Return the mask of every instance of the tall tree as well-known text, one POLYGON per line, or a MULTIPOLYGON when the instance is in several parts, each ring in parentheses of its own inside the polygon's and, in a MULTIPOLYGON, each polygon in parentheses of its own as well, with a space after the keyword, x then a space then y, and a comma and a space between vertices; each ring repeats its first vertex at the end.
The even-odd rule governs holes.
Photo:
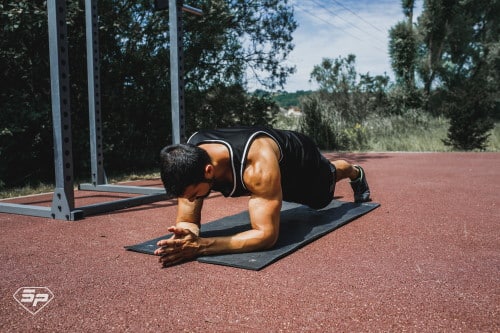
POLYGON ((495 101, 498 97, 499 91, 498 81, 499 75, 498 61, 500 61, 499 46, 500 26, 499 21, 500 3, 495 0, 464 1, 442 0, 425 0, 424 5, 424 11, 419 22, 418 27, 424 43, 422 47, 424 58, 428 60, 423 62, 420 72, 425 83, 425 91, 429 94, 434 84, 439 88, 441 98, 443 102, 438 106, 441 111, 450 117, 451 123, 446 143, 462 150, 484 149, 489 131, 494 126, 491 116, 495 108, 495 101))
POLYGON ((443 66, 446 37, 449 30, 449 23, 452 18, 456 1, 428 0, 423 3, 424 10, 418 20, 419 51, 420 61, 417 70, 424 85, 424 93, 426 104, 424 107, 428 111, 432 112, 431 108, 432 104, 429 103, 431 96, 431 89, 443 66))
POLYGON ((398 83, 402 88, 402 103, 403 107, 414 107, 418 105, 419 101, 416 92, 415 74, 417 61, 417 40, 415 32, 413 28, 413 20, 414 0, 402 0, 402 9, 407 21, 399 21, 395 26, 390 29, 389 34, 389 53, 391 60, 391 65, 394 71, 398 83))

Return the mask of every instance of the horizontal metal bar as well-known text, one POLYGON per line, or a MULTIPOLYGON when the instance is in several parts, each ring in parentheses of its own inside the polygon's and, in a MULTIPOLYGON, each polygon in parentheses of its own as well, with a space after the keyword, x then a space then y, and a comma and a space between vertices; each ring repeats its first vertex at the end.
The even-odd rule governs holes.
POLYGON ((165 190, 163 188, 145 187, 137 186, 115 185, 106 184, 102 185, 96 185, 85 183, 87 184, 80 184, 78 188, 80 189, 78 190, 95 191, 108 192, 119 193, 142 194, 165 194, 165 190))
MULTIPOLYGON (((68 220, 74 221, 92 215, 117 210, 124 209, 154 202, 171 199, 167 197, 165 193, 155 193, 142 196, 117 200, 78 207, 71 211, 68 216, 68 220)), ((51 207, 40 206, 23 204, 7 203, 0 202, 0 213, 5 213, 50 218, 54 218, 51 207)))
MULTIPOLYGON (((1 202, 0 205, 0 213, 5 213, 21 215, 30 216, 41 217, 45 218, 56 219, 56 217, 53 213, 51 207, 40 206, 25 204, 5 203, 1 202)), ((83 218, 83 213, 80 209, 75 209, 70 211, 67 215, 66 220, 73 221, 78 220, 83 218)))
POLYGON ((51 207, 38 206, 34 205, 21 204, 9 203, 5 203, 1 202, 0 205, 0 212, 2 213, 17 214, 33 216, 49 218, 52 218, 51 211, 51 207))
POLYGON ((189 13, 196 15, 201 16, 203 15, 203 11, 200 9, 187 5, 184 4, 182 7, 182 10, 189 13))
POLYGON ((123 199, 107 202, 100 203, 84 206, 78 207, 78 209, 83 211, 84 216, 87 216, 101 213, 133 207, 154 202, 160 201, 168 199, 164 193, 162 194, 152 194, 144 196, 123 199))

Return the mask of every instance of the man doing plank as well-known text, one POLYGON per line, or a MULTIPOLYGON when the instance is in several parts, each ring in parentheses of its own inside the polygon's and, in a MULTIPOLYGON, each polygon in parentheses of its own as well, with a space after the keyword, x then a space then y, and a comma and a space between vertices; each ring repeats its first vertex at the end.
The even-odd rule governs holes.
POLYGON ((170 145, 161 150, 161 177, 167 193, 178 198, 178 206, 176 224, 167 229, 174 234, 170 239, 161 240, 156 244, 160 247, 155 251, 164 267, 169 266, 204 255, 227 253, 247 252, 271 248, 276 243, 279 233, 280 211, 283 200, 303 204, 315 209, 326 207, 334 197, 335 183, 343 179, 351 179, 355 202, 365 202, 370 200, 370 192, 363 169, 344 160, 328 161, 320 152, 312 140, 303 134, 292 131, 279 130, 266 127, 238 127, 227 129, 203 130, 197 132, 190 137, 187 144, 170 145), (203 238, 199 236, 201 216, 203 201, 212 190, 220 192, 227 197, 250 196, 248 207, 252 229, 231 236, 203 238))

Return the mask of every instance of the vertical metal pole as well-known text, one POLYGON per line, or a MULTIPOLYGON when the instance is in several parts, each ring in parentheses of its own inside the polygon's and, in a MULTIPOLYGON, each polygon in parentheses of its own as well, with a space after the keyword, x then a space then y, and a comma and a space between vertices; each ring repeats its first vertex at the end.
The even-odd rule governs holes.
POLYGON ((92 182, 93 186, 101 185, 106 183, 103 161, 102 136, 101 106, 100 93, 100 72, 98 30, 98 13, 97 6, 98 0, 85 0, 86 21, 87 65, 88 89, 89 125, 90 139, 91 170, 92 182))
POLYGON ((73 171, 72 144, 70 100, 70 91, 68 56, 67 30, 66 17, 66 0, 47 0, 48 18, 51 86, 51 96, 53 125, 54 147, 55 179, 56 185, 53 198, 51 212, 51 216, 56 219, 62 219, 69 220, 71 217, 71 212, 74 208, 73 171))
POLYGON ((169 0, 170 49, 170 69, 171 81, 172 135, 173 143, 180 143, 186 141, 185 132, 185 119, 184 100, 183 61, 182 20, 182 10, 183 0, 169 0))

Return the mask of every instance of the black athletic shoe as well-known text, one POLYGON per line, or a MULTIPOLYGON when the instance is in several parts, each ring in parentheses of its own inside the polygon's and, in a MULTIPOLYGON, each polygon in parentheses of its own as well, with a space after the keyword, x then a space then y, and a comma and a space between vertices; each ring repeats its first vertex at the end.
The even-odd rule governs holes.
POLYGON ((350 182, 352 188, 354 192, 354 198, 356 203, 358 203, 367 202, 371 200, 370 197, 370 191, 366 178, 364 170, 359 166, 355 164, 354 168, 355 167, 359 170, 360 174, 360 176, 355 180, 350 182))

